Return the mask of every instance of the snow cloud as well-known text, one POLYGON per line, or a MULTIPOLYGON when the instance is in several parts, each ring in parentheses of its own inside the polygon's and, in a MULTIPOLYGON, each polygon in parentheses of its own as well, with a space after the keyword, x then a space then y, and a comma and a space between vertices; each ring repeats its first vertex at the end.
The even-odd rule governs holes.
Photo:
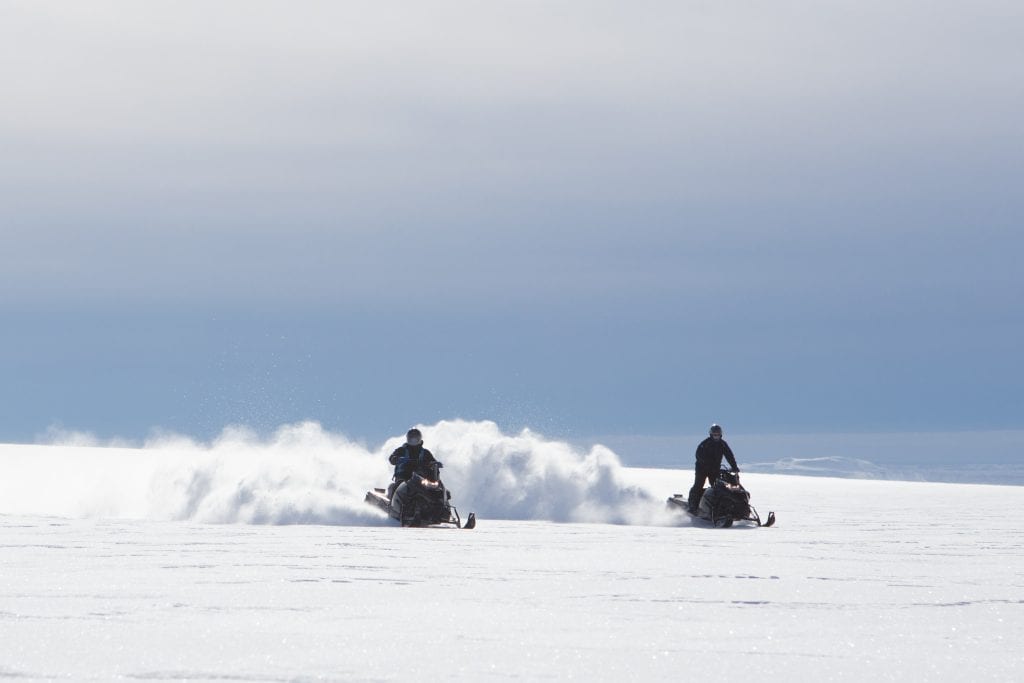
MULTIPOLYGON (((227 429, 211 443, 199 443, 183 437, 163 436, 140 448, 104 447, 78 433, 73 442, 91 445, 0 446, 0 467, 4 472, 0 512, 81 517, 132 517, 217 523, 370 525, 388 523, 381 514, 362 501, 366 490, 388 484, 392 472, 386 456, 402 442, 396 437, 375 451, 309 422, 282 427, 269 438, 260 439, 247 429, 227 429)), ((463 518, 471 511, 483 518, 608 523, 655 523, 667 521, 660 496, 628 482, 618 456, 600 445, 585 453, 528 431, 506 436, 491 422, 444 421, 432 426, 421 425, 427 447, 445 464, 442 475, 463 518)))

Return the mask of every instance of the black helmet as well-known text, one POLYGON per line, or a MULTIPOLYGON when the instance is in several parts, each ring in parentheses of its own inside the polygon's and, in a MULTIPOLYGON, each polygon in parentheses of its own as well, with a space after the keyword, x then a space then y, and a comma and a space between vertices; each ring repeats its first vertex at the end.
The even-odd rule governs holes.
POLYGON ((406 443, 411 446, 417 446, 422 444, 422 435, 419 429, 413 428, 407 431, 406 438, 406 443))
POLYGON ((723 432, 721 426, 714 422, 709 429, 709 435, 716 435, 721 436, 723 432))

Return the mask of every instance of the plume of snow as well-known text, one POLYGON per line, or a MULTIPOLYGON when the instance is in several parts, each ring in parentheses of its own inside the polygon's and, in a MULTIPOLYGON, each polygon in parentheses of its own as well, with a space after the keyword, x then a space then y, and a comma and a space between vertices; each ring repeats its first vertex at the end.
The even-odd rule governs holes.
MULTIPOLYGON (((317 422, 284 425, 267 439, 241 427, 230 427, 209 444, 168 433, 152 439, 139 448, 103 444, 86 434, 57 435, 54 444, 43 446, 0 446, 0 512, 81 517, 126 517, 218 523, 367 525, 387 523, 384 514, 363 502, 367 489, 386 486, 393 472, 386 455, 403 443, 403 435, 390 439, 375 450, 323 429, 317 422)), ((515 436, 502 433, 495 423, 454 420, 420 426, 427 446, 445 465, 441 475, 463 517, 472 510, 481 518, 608 523, 669 523, 661 497, 623 479, 624 468, 615 452, 597 444, 585 453, 563 442, 549 440, 526 429, 515 436)))

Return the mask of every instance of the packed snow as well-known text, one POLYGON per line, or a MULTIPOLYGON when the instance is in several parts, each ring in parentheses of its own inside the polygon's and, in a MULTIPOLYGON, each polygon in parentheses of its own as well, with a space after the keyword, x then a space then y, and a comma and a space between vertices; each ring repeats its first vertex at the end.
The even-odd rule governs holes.
POLYGON ((0 585, 0 677, 16 679, 306 680, 663 680, 712 675, 732 680, 1024 680, 1024 536, 1015 512, 1024 504, 1023 487, 827 478, 754 473, 742 475, 760 513, 777 512, 776 527, 713 529, 666 508, 665 499, 690 487, 690 469, 627 469, 607 447, 580 449, 527 432, 506 436, 494 424, 451 421, 423 427, 426 444, 445 465, 442 473, 462 514, 477 512, 477 529, 403 529, 363 502, 364 491, 390 479, 386 457, 400 437, 372 449, 308 423, 286 427, 267 440, 237 429, 206 445, 171 436, 134 448, 83 443, 0 446, 0 541, 4 556, 0 585))

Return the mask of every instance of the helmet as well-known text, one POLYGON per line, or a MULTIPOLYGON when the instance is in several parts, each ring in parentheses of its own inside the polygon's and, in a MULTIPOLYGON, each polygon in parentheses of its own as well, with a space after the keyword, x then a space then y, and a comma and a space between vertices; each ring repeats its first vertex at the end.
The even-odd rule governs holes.
POLYGON ((413 428, 407 432, 406 437, 406 443, 411 446, 417 446, 422 444, 422 435, 419 429, 413 428))
POLYGON ((709 429, 709 435, 716 435, 721 436, 723 432, 721 426, 714 422, 709 429))

